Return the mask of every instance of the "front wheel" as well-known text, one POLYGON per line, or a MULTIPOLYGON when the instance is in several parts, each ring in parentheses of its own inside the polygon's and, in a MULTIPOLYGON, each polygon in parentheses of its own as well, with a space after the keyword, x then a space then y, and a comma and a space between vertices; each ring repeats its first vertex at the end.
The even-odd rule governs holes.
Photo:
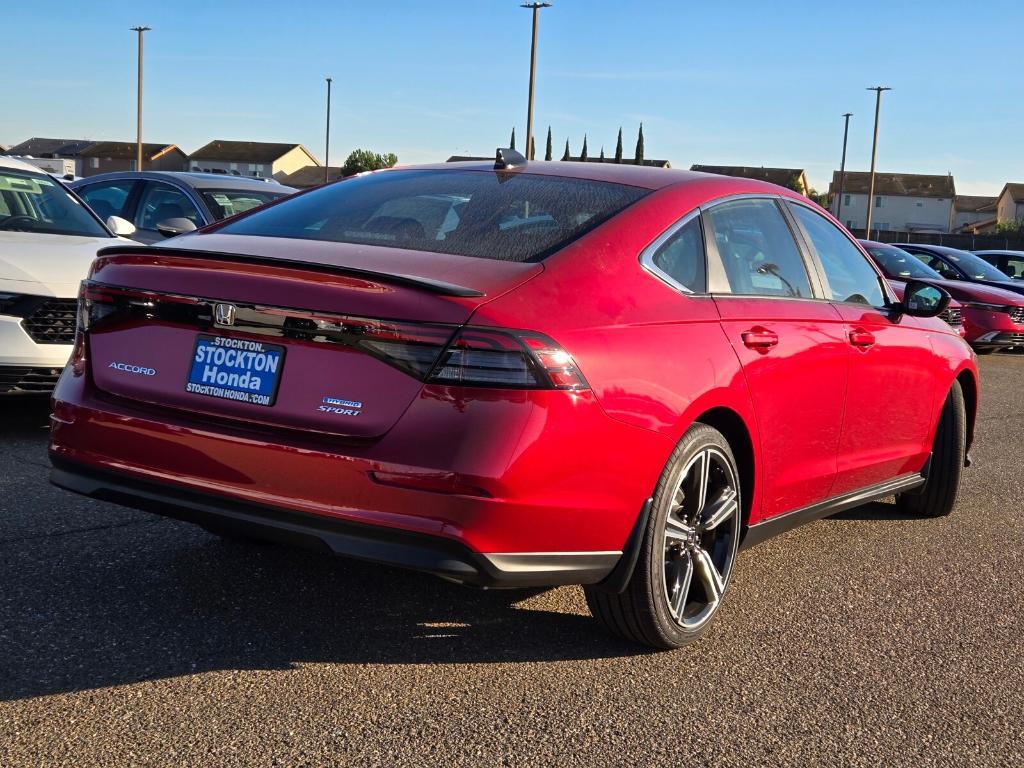
POLYGON ((897 498, 897 504, 905 511, 914 515, 929 517, 947 516, 954 508, 958 495, 966 451, 966 409, 961 385, 955 380, 945 401, 937 427, 927 479, 924 485, 912 493, 901 494, 897 498))
POLYGON ((739 475, 731 448, 722 434, 708 425, 696 424, 688 431, 674 451, 658 483, 634 572, 623 593, 611 594, 594 585, 584 588, 591 613, 610 631, 629 640, 660 649, 670 649, 693 643, 705 633, 724 598, 737 552, 742 524, 739 475))

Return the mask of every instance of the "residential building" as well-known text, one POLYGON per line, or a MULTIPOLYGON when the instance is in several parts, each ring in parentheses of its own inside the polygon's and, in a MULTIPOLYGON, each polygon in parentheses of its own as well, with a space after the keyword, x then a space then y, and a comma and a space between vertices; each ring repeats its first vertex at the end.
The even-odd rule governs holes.
POLYGON ((736 166, 712 165, 698 165, 691 165, 691 171, 760 180, 775 184, 807 195, 810 188, 804 169, 736 166))
POLYGON ((264 178, 272 178, 281 181, 288 175, 310 165, 319 166, 319 161, 302 144, 215 140, 189 155, 189 170, 264 178))
POLYGON ((81 175, 81 153, 95 142, 91 140, 34 137, 8 148, 3 154, 9 156, 55 159, 69 159, 75 162, 74 175, 81 175))
MULTIPOLYGON (((95 142, 81 153, 82 165, 80 176, 90 176, 108 172, 137 170, 137 142, 113 142, 95 142)), ((143 143, 143 170, 160 171, 185 171, 188 167, 188 156, 174 144, 150 143, 143 143)))
POLYGON ((317 186, 327 182, 336 180, 342 177, 342 168, 335 166, 327 167, 316 165, 307 165, 279 179, 282 184, 299 189, 304 189, 317 186))
MULTIPOLYGON (((872 214, 872 230, 907 232, 948 232, 953 220, 954 180, 951 175, 929 175, 894 173, 876 173, 872 214)), ((870 176, 868 172, 846 171, 845 176, 840 220, 850 229, 864 230, 866 224, 870 176)), ((829 191, 830 210, 835 215, 838 207, 839 171, 834 171, 829 191)))
POLYGON ((1007 183, 997 198, 996 209, 996 217, 999 224, 1015 222, 1024 222, 1024 183, 1007 183))
POLYGON ((954 199, 951 232, 957 232, 978 233, 995 224, 997 197, 956 195, 954 199))

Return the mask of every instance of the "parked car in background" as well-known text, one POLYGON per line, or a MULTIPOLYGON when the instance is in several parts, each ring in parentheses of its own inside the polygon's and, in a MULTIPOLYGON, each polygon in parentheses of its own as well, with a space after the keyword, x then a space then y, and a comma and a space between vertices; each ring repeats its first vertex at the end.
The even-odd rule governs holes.
POLYGON ((131 239, 149 244, 196 229, 207 224, 244 212, 292 194, 298 190, 274 182, 212 173, 143 171, 139 172, 115 172, 86 177, 69 184, 101 218, 116 215, 132 222, 137 229, 131 239))
POLYGON ((929 281, 943 288, 959 303, 965 340, 980 354, 1024 347, 1024 296, 1013 292, 970 281, 946 278, 900 246, 871 241, 862 240, 861 243, 889 280, 903 284, 911 280, 929 281))
POLYGON ((1024 280, 1024 251, 1010 250, 982 250, 972 252, 991 264, 1012 279, 1024 280))
POLYGON ((503 587, 583 584, 592 613, 610 630, 649 647, 670 648, 693 642, 708 629, 729 587, 738 549, 813 519, 894 494, 905 515, 941 516, 953 510, 975 420, 978 386, 974 354, 939 316, 950 297, 937 286, 911 280, 901 303, 855 240, 827 213, 798 193, 760 181, 630 165, 528 161, 500 150, 496 163, 453 163, 375 172, 324 186, 147 249, 131 245, 104 249, 83 289, 77 351, 55 392, 50 449, 56 486, 197 523, 222 535, 277 538, 372 561, 409 567, 468 584, 503 587))
POLYGON ((900 243, 898 247, 916 257, 948 280, 966 281, 1015 292, 1024 296, 1024 283, 1014 280, 985 260, 968 251, 942 246, 900 243))
MULTIPOLYGON (((98 248, 115 243, 119 240, 82 202, 49 174, 16 159, 0 157, 0 395, 51 392, 71 352, 75 332, 78 286, 87 273, 98 248)), ((113 225, 125 233, 131 233, 131 224, 114 220, 113 225)))

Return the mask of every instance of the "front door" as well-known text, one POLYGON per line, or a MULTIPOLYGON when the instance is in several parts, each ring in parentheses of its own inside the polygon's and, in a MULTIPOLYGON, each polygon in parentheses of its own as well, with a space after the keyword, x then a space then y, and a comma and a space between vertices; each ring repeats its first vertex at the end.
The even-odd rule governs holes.
POLYGON ((889 480, 903 474, 920 471, 928 457, 930 431, 937 404, 933 403, 933 380, 938 359, 928 340, 929 322, 907 317, 888 307, 887 297, 880 274, 848 236, 825 217, 803 204, 787 203, 809 248, 816 254, 823 271, 822 282, 843 322, 849 361, 848 393, 838 460, 836 481, 830 495, 836 496, 889 480))

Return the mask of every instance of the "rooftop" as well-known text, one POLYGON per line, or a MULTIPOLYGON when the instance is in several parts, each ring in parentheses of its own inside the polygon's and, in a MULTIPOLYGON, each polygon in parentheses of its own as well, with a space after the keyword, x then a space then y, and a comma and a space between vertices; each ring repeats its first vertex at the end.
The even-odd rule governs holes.
MULTIPOLYGON (((107 142, 96 142, 81 152, 81 157, 89 157, 123 159, 135 159, 137 155, 137 144, 133 142, 107 142)), ((146 159, 153 160, 166 153, 176 150, 181 151, 176 145, 160 143, 143 143, 143 154, 146 159)))
POLYGON ((333 181, 342 177, 342 168, 335 166, 326 167, 317 165, 308 165, 282 178, 280 183, 299 188, 308 188, 325 183, 325 169, 327 172, 326 181, 333 181))
POLYGON ((1013 201, 1017 203, 1024 203, 1024 183, 1007 183, 1000 193, 999 198, 1008 193, 1013 201))
POLYGON ((301 144, 293 143, 275 143, 244 141, 214 140, 189 155, 191 160, 236 161, 263 163, 272 163, 295 148, 301 148, 316 164, 316 159, 301 144))
POLYGON ((698 164, 691 166, 690 170, 699 172, 753 179, 764 181, 784 187, 794 189, 797 182, 801 183, 805 173, 804 169, 790 168, 759 167, 712 165, 702 165, 698 164))
POLYGON ((43 157, 61 156, 66 157, 77 157, 88 147, 95 142, 91 140, 34 137, 13 146, 6 150, 6 154, 22 156, 43 157))
MULTIPOLYGON (((875 196, 898 196, 952 199, 955 195, 954 181, 952 175, 928 175, 897 173, 885 173, 877 172, 875 176, 875 196)), ((860 194, 865 195, 869 193, 870 172, 846 171, 843 187, 844 194, 860 194)), ((830 194, 838 190, 840 171, 834 171, 831 185, 829 190, 830 194)))
POLYGON ((954 209, 961 212, 983 212, 990 209, 994 211, 998 197, 956 195, 954 199, 954 209))

